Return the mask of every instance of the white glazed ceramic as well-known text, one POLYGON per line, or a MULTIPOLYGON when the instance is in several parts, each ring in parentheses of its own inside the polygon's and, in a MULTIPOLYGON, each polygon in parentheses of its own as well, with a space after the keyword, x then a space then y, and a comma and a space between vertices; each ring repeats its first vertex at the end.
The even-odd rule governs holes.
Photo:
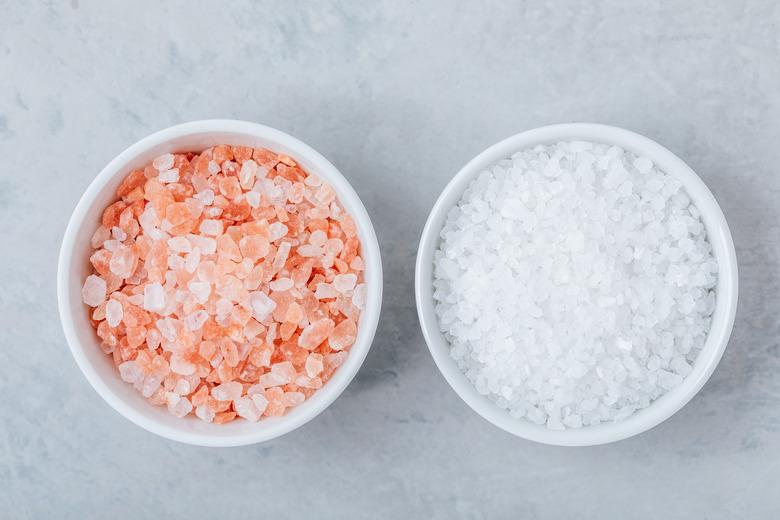
POLYGON ((438 368, 455 391, 473 410, 495 425, 517 436, 547 444, 567 446, 595 445, 621 440, 648 430, 670 417, 692 399, 712 374, 722 355, 730 337, 737 305, 738 285, 737 262, 732 238, 725 218, 713 195, 691 168, 669 150, 644 136, 619 128, 595 124, 574 123, 542 127, 517 134, 490 147, 465 165, 446 186, 432 209, 423 231, 417 255, 415 289, 418 314, 425 339, 438 368), (484 396, 478 393, 450 356, 448 343, 440 330, 434 308, 432 280, 433 256, 439 244, 439 235, 450 208, 458 202, 467 186, 480 172, 517 151, 540 144, 550 144, 565 140, 584 140, 616 145, 649 158, 664 171, 678 178, 701 213, 719 268, 716 303, 712 326, 704 347, 694 365, 693 370, 680 385, 624 421, 576 429, 554 431, 522 419, 514 419, 484 396))
POLYGON ((136 424, 163 437, 191 444, 209 446, 234 446, 255 443, 275 438, 296 428, 311 420, 333 402, 349 384, 362 364, 373 340, 380 312, 382 293, 382 268, 379 249, 374 229, 362 202, 343 175, 326 159, 313 149, 290 135, 262 125, 234 120, 206 120, 186 123, 163 130, 141 140, 122 152, 103 169, 89 186, 74 210, 63 239, 58 266, 58 298, 60 315, 65 335, 77 364, 96 391, 117 411, 136 424), (121 181, 131 170, 143 166, 159 155, 169 152, 199 151, 217 144, 263 147, 291 156, 306 170, 321 177, 334 188, 343 206, 354 219, 358 228, 366 269, 367 301, 358 326, 358 336, 347 359, 327 384, 302 404, 292 409, 283 417, 266 419, 253 423, 240 419, 224 425, 208 424, 192 416, 182 419, 172 416, 165 408, 152 406, 132 387, 121 380, 111 358, 100 350, 97 337, 88 319, 89 310, 81 301, 81 289, 84 279, 90 272, 90 238, 99 224, 103 209, 115 199, 115 191, 121 181))

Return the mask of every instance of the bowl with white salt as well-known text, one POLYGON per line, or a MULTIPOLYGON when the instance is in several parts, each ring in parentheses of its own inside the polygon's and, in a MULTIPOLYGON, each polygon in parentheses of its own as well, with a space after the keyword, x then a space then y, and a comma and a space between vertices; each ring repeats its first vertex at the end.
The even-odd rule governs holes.
POLYGON ((79 368, 100 396, 122 416, 151 432, 180 442, 215 447, 244 445, 276 438, 310 421, 336 400, 359 370, 372 343, 381 307, 382 267, 376 235, 365 207, 345 177, 321 154, 290 135, 259 124, 230 120, 201 120, 170 127, 140 140, 115 157, 94 179, 77 204, 64 234, 58 265, 58 304, 65 336, 79 368))
POLYGON ((416 302, 423 333, 435 362, 449 384, 470 407, 493 424, 520 437, 547 444, 570 446, 596 445, 624 439, 659 425, 690 401, 713 373, 729 340, 737 306, 738 280, 735 250, 726 219, 709 189, 685 162, 658 143, 630 131, 605 125, 576 123, 547 126, 517 134, 488 148, 463 167, 445 188, 433 207, 423 231, 416 262, 416 302))

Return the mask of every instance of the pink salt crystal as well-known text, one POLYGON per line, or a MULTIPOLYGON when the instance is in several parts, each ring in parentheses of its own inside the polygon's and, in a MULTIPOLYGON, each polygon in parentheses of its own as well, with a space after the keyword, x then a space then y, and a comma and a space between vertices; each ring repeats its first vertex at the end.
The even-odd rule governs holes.
POLYGON ((202 221, 199 228, 200 232, 201 232, 207 235, 216 236, 221 235, 223 231, 223 224, 221 220, 211 220, 207 219, 202 221))
POLYGON ((322 255, 323 251, 321 247, 314 246, 310 244, 305 244, 298 247, 297 250, 298 255, 308 258, 313 257, 318 257, 322 255))
POLYGON ((177 374, 184 375, 190 375, 195 373, 196 365, 179 356, 175 354, 171 357, 170 364, 170 368, 172 372, 177 374))
POLYGON ((186 316, 185 321, 184 319, 185 327, 190 331, 195 331, 201 328, 207 320, 209 315, 206 311, 202 310, 198 310, 186 316))
POLYGON ((272 366, 270 371, 260 377, 259 384, 265 388, 280 386, 288 384, 294 381, 295 375, 295 370, 291 362, 287 362, 277 363, 272 366))
POLYGON ((334 328, 328 340, 330 347, 334 350, 342 350, 351 346, 355 341, 357 334, 357 330, 355 322, 350 319, 345 319, 334 328))
POLYGON ((192 218, 193 219, 198 219, 202 215, 203 211, 203 207, 197 199, 193 198, 186 198, 185 202, 192 218))
POLYGON ((185 261, 185 270, 191 274, 195 272, 200 262, 201 255, 200 253, 200 249, 196 247, 191 252, 187 254, 185 261))
POLYGON ((105 301, 107 286, 106 281, 101 277, 94 275, 89 275, 86 279, 82 289, 82 299, 85 304, 92 307, 96 307, 105 301))
POLYGON ((268 400, 263 393, 257 393, 253 394, 249 394, 252 401, 258 411, 262 415, 267 408, 269 403, 268 400))
POLYGON ((197 280, 189 282, 188 288, 195 297, 198 302, 202 304, 206 303, 208 299, 211 292, 211 287, 209 283, 197 280))
POLYGON ((109 326, 113 328, 119 325, 123 317, 123 308, 121 303, 114 299, 110 299, 107 303, 105 309, 105 316, 109 326))
POLYGON ((248 259, 257 260, 264 257, 269 253, 270 247, 269 240, 262 236, 258 235, 250 235, 242 238, 239 243, 240 251, 243 256, 248 259))
POLYGON ((144 286, 144 297, 143 308, 148 311, 157 312, 162 311, 165 307, 165 291, 160 283, 149 283, 144 286))
POLYGON ((211 255, 216 252, 217 244, 216 240, 213 238, 196 235, 188 235, 188 239, 190 239, 194 248, 198 248, 203 255, 211 255))
POLYGON ((322 381, 320 377, 310 377, 306 375, 299 375, 296 377, 295 384, 302 388, 318 389, 322 387, 322 381))
POLYGON ((304 394, 300 392, 285 392, 284 397, 284 402, 287 407, 293 407, 298 405, 304 402, 305 398, 304 394))
POLYGON ((336 275, 333 281, 333 286, 338 292, 343 293, 347 293, 355 288, 357 280, 357 276, 351 272, 347 274, 342 274, 336 275))
POLYGON ((218 317, 225 317, 229 315, 232 311, 233 307, 233 303, 229 300, 225 298, 222 298, 217 301, 216 306, 216 313, 218 317))
POLYGON ((170 250, 179 253, 187 253, 191 252, 192 248, 191 244, 187 238, 180 236, 176 236, 168 239, 167 244, 170 250))
POLYGON ((167 170, 173 167, 174 163, 174 156, 169 153, 156 157, 152 162, 152 166, 158 171, 162 171, 167 170))
POLYGON ((158 179, 161 183, 165 183, 165 184, 178 182, 179 178, 179 168, 173 168, 160 172, 158 179))
POLYGON ((146 335, 146 339, 147 347, 151 350, 155 350, 160 344, 162 339, 162 335, 155 329, 151 328, 147 330, 146 335))
POLYGON ((307 356, 305 364, 305 369, 308 376, 312 378, 318 375, 322 372, 323 368, 323 355, 316 353, 312 353, 307 356))
POLYGON ((166 395, 168 409, 171 414, 179 418, 184 417, 191 412, 193 408, 190 402, 186 397, 182 397, 173 392, 167 392, 166 395))
POLYGON ((321 282, 317 284, 315 293, 314 294, 317 299, 325 299, 334 298, 338 297, 340 293, 334 288, 332 284, 324 283, 321 282))
POLYGON ((261 195, 254 191, 247 191, 245 195, 247 203, 253 208, 259 208, 261 201, 261 195))
POLYGON ((154 394, 160 386, 164 377, 153 373, 146 376, 143 381, 141 391, 143 396, 147 398, 154 394))
POLYGON ((175 323, 176 323, 172 318, 166 317, 167 318, 160 319, 156 321, 156 326, 164 338, 169 341, 173 341, 177 338, 177 333, 175 323))
POLYGON ((119 227, 115 226, 111 229, 111 234, 113 238, 121 242, 127 239, 127 233, 119 227))
POLYGON ((237 414, 251 422, 257 422, 263 413, 256 407, 252 398, 245 397, 234 400, 234 407, 237 414))
POLYGON ((301 333, 298 340, 298 344, 299 346, 308 350, 312 350, 315 348, 325 340, 334 328, 334 322, 328 318, 323 318, 307 326, 301 333))
POLYGON ((135 384, 143 380, 144 376, 143 372, 137 365, 135 361, 126 361, 118 366, 119 371, 121 379, 126 382, 133 384, 135 384))
POLYGON ((349 266, 352 270, 357 271, 363 271, 365 267, 364 268, 364 263, 361 257, 359 256, 355 256, 350 263, 349 266))
POLYGON ((159 220, 157 216, 156 212, 154 208, 151 204, 147 204, 144 210, 139 217, 138 221, 144 231, 148 232, 157 227, 159 220))
POLYGON ((210 206, 214 202, 215 194, 213 190, 209 189, 204 190, 199 192, 194 195, 194 197, 201 205, 206 206, 210 206))
POLYGON ((342 365, 347 358, 349 354, 347 351, 341 351, 331 354, 327 354, 325 357, 325 364, 327 368, 335 369, 342 365))
POLYGON ((243 290, 243 286, 239 279, 232 275, 225 275, 218 279, 215 288, 217 294, 234 302, 238 300, 243 290))
POLYGON ((333 201, 335 198, 335 192, 331 187, 326 184, 322 184, 319 189, 315 195, 315 199, 321 204, 326 205, 333 201))
POLYGON ((274 257, 273 264, 273 272, 275 273, 280 271, 284 265, 288 258, 291 248, 290 242, 282 242, 279 247, 274 257))
POLYGON ((262 333, 266 329, 254 319, 250 319, 244 326, 244 334, 247 339, 251 339, 257 336, 262 333))
POLYGON ((202 261, 198 267, 197 272, 197 277, 201 280, 208 283, 213 283, 216 279, 215 273, 216 269, 216 264, 212 261, 208 260, 206 261, 202 261))
POLYGON ((264 322, 277 306, 276 302, 269 298, 267 294, 259 291, 255 291, 249 294, 249 302, 252 309, 254 318, 259 322, 264 322))
POLYGON ((100 226, 91 237, 91 246, 96 249, 102 246, 105 241, 111 237, 111 231, 107 228, 103 226, 100 226))
POLYGON ((238 175, 241 187, 248 191, 252 187, 255 181, 258 168, 257 164, 254 160, 250 159, 243 163, 240 170, 238 175))
POLYGON ((293 283, 292 279, 284 277, 285 278, 279 278, 270 282, 269 287, 272 291, 281 292, 287 291, 293 287, 293 283))
POLYGON ((191 384, 187 379, 183 378, 177 381, 174 387, 173 392, 181 396, 188 395, 191 391, 191 384))
POLYGON ((196 408, 195 413, 196 416, 205 422, 209 423, 213 421, 215 416, 215 412, 205 405, 201 405, 196 408))
POLYGON ((286 236, 289 230, 287 226, 279 222, 273 222, 269 227, 269 241, 273 242, 282 238, 286 236))
POLYGON ((124 245, 121 245, 114 251, 109 264, 110 271, 121 278, 129 278, 133 273, 137 265, 138 258, 136 253, 132 247, 124 245))
POLYGON ((355 288, 353 292, 352 299, 352 303, 358 310, 363 310, 366 300, 366 284, 358 284, 355 288))
POLYGON ((309 175, 304 179, 304 183, 306 186, 313 187, 317 187, 321 185, 322 183, 321 179, 318 176, 314 175, 309 175))
POLYGON ((242 384, 236 381, 231 381, 212 388, 211 394, 217 401, 233 401, 240 398, 243 391, 242 384))
POLYGON ((324 231, 320 230, 316 230, 310 235, 309 240, 310 244, 316 247, 320 247, 324 246, 328 239, 327 235, 324 231))

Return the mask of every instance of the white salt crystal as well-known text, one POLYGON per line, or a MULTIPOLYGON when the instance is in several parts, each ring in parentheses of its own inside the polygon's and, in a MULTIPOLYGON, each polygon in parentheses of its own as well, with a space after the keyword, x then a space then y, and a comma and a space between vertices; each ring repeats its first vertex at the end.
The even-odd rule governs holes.
MULTIPOLYGON (((439 326, 450 344, 450 354, 477 390, 513 416, 554 429, 583 427, 625 419, 684 381, 705 342, 714 307, 717 267, 698 209, 691 203, 680 182, 657 168, 650 160, 614 146, 577 141, 521 150, 478 175, 465 190, 460 201, 448 214, 434 258, 434 296, 439 326)), ((365 305, 365 285, 356 286, 351 300, 358 309, 365 305)), ((320 282, 314 295, 329 298, 337 289, 320 282)))
POLYGON ((252 422, 256 422, 261 418, 261 413, 255 405, 253 399, 249 397, 242 397, 234 401, 234 407, 237 415, 246 419, 252 422))
POLYGON ((196 297, 197 301, 202 304, 206 302, 211 292, 211 286, 209 283, 201 281, 193 280, 188 284, 188 288, 192 294, 196 297))

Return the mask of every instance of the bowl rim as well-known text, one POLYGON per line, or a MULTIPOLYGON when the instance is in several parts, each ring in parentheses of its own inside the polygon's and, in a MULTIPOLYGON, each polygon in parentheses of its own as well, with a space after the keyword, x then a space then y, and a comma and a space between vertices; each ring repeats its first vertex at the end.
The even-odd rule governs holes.
POLYGON ((57 295, 59 314, 65 337, 72 355, 82 373, 96 392, 117 412, 145 430, 171 440, 199 446, 222 447, 248 445, 273 439, 291 431, 314 419, 337 399, 350 383, 362 365, 372 344, 380 316, 383 286, 381 255, 374 227, 362 201, 344 175, 321 154, 297 138, 271 127, 252 122, 229 119, 207 119, 181 123, 155 132, 137 141, 118 154, 95 177, 79 199, 70 217, 62 239, 57 266, 57 295), (361 315, 358 341, 352 346, 348 358, 327 383, 314 394, 319 397, 318 405, 307 408, 305 413, 293 414, 249 424, 265 425, 253 432, 222 433, 218 436, 179 427, 173 427, 142 414, 111 389, 85 355, 85 347, 78 338, 73 318, 76 311, 70 300, 70 276, 77 233, 84 224, 86 215, 103 189, 116 177, 127 175, 126 166, 136 158, 154 148, 178 138, 210 134, 242 134, 247 137, 268 140, 293 151, 290 155, 316 165, 313 172, 328 180, 342 204, 348 207, 360 233, 362 254, 366 267, 367 300, 361 315), (360 330, 366 331, 361 339, 360 330))
POLYGON ((442 375, 458 396, 475 412, 496 426, 516 436, 540 443, 561 446, 589 446, 619 441, 651 429, 675 414, 696 395, 715 370, 729 341, 735 318, 738 298, 738 267, 733 240, 725 217, 715 198, 700 177, 681 159, 665 147, 643 135, 618 127, 593 123, 564 123, 538 127, 510 136, 485 149, 463 166, 448 182, 434 203, 422 231, 415 264, 415 297, 419 321, 429 351, 442 375), (522 419, 515 419, 484 396, 480 395, 450 357, 449 344, 439 330, 432 297, 433 254, 439 245, 439 234, 447 212, 459 200, 468 184, 482 171, 517 151, 541 144, 549 144, 568 140, 581 140, 616 145, 648 157, 668 174, 681 180, 686 191, 701 213, 719 270, 716 292, 716 306, 710 331, 691 372, 682 383, 627 419, 616 423, 607 423, 575 429, 551 430, 522 419))

